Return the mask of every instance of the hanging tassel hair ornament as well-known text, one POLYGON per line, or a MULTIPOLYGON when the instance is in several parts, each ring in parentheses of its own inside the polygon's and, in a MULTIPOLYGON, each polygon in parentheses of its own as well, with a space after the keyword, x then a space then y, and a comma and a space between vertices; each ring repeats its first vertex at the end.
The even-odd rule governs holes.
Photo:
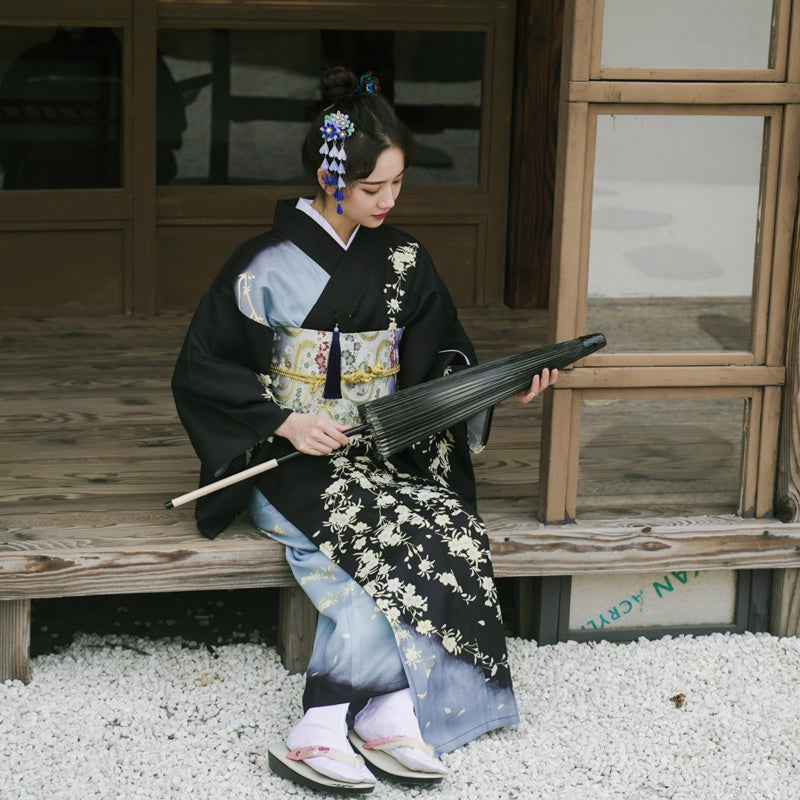
POLYGON ((333 196, 337 201, 337 214, 342 214, 341 202, 344 198, 343 190, 345 186, 344 175, 346 171, 345 166, 346 155, 344 143, 355 130, 355 126, 351 123, 348 115, 337 111, 325 116, 320 131, 323 139, 323 143, 319 151, 323 157, 321 168, 327 172, 324 181, 327 186, 335 186, 333 196))

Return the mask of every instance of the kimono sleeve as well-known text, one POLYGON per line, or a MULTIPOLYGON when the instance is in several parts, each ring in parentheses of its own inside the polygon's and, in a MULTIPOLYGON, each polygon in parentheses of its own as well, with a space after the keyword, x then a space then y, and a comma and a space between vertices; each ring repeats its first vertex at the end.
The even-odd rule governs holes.
MULTIPOLYGON (((278 406, 264 396, 264 388, 257 375, 268 373, 272 346, 272 333, 270 329, 243 316, 235 304, 229 282, 218 280, 204 296, 188 330, 173 373, 172 389, 178 415, 201 462, 201 486, 244 468, 247 453, 267 439, 291 412, 278 406)), ((196 506, 196 518, 202 534, 212 536, 224 529, 245 506, 253 482, 243 482, 200 499, 196 506)))

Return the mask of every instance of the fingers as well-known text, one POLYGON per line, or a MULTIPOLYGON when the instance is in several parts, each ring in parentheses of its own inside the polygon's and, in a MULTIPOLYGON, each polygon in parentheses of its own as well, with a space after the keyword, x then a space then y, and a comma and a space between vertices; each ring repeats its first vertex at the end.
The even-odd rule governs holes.
POLYGON ((539 391, 543 391, 550 386, 552 386, 557 382, 558 376, 558 370, 556 369, 550 370, 545 368, 542 373, 540 381, 539 391))
POLYGON ((539 374, 534 376, 529 389, 523 391, 515 395, 515 399, 524 404, 531 402, 536 396, 549 387, 553 386, 556 382, 558 378, 558 369, 550 370, 546 367, 539 376, 539 374))
POLYGON ((288 439, 296 449, 303 453, 311 455, 326 455, 344 445, 348 444, 349 440, 344 432, 348 427, 330 419, 312 414, 292 413, 275 432, 279 435, 288 439))

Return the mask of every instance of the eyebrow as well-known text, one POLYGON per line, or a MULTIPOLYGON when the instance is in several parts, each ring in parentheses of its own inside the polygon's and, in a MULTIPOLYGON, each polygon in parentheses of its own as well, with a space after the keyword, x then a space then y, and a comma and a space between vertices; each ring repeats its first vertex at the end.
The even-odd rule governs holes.
POLYGON ((388 179, 384 181, 370 181, 363 179, 356 181, 359 183, 370 185, 379 185, 389 181, 390 180, 395 180, 398 178, 403 176, 406 170, 404 168, 398 175, 391 179, 388 179))

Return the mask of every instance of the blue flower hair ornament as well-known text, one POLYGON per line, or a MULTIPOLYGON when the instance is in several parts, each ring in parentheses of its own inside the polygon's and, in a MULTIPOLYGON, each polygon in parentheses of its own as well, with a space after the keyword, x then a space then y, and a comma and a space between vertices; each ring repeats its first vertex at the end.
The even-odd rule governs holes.
POLYGON ((319 151, 324 157, 320 168, 326 171, 324 184, 336 187, 333 195, 337 202, 337 213, 342 214, 341 202, 344 198, 343 191, 345 184, 344 180, 346 155, 344 143, 354 131, 355 127, 346 114, 337 111, 324 117, 324 122, 320 129, 323 141, 319 151))

